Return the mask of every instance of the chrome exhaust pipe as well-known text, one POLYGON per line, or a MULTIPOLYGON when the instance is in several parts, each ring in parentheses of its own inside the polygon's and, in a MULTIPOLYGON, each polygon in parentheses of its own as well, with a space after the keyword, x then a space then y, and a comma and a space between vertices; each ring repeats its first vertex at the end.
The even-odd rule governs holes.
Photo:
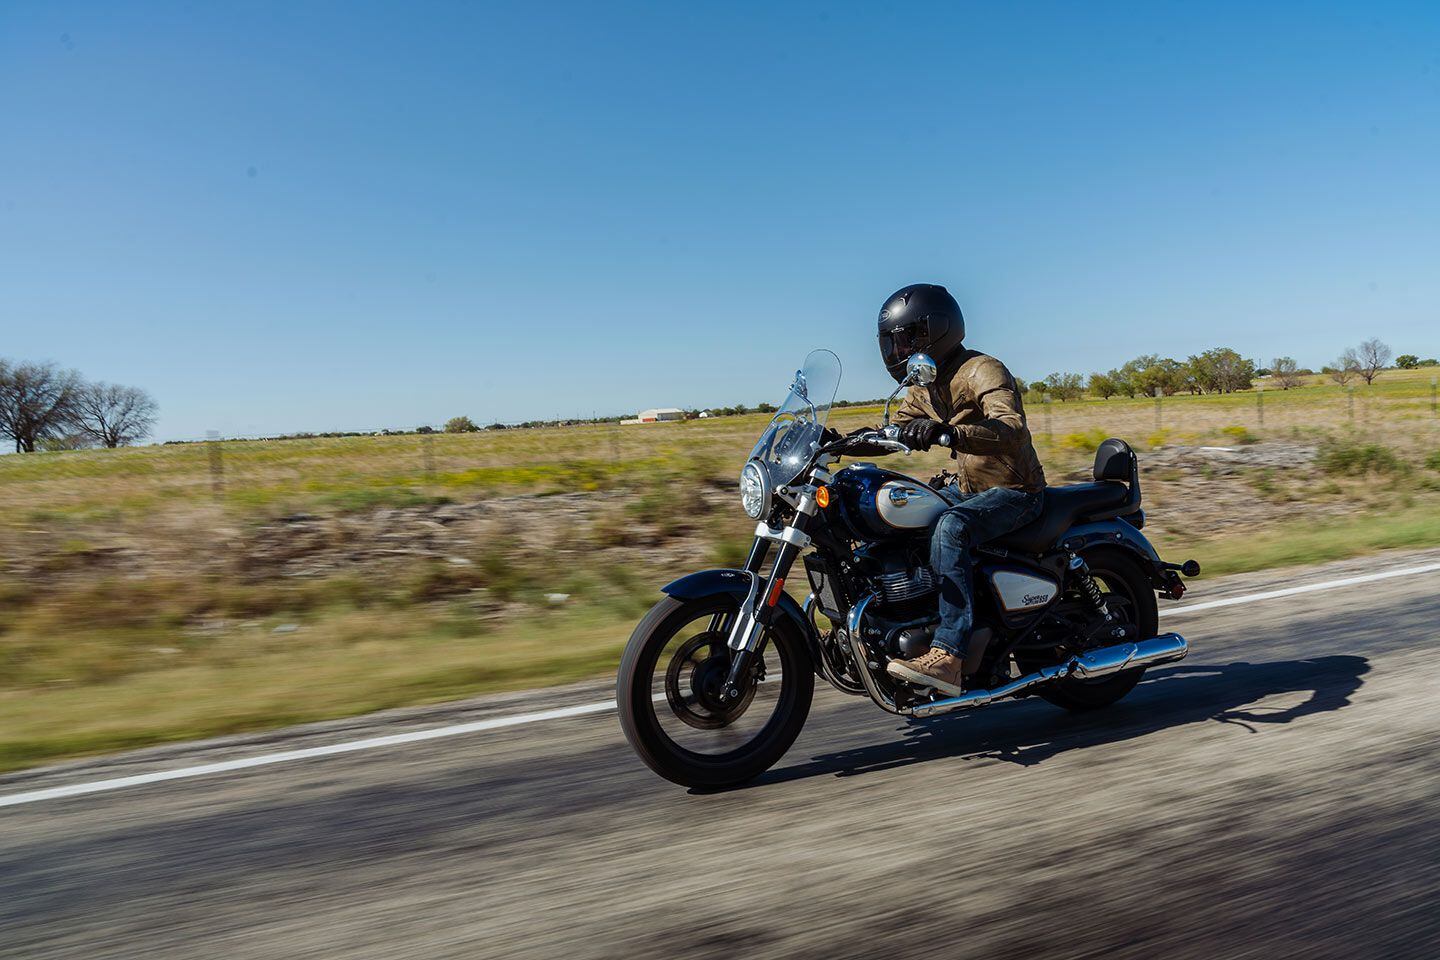
POLYGON ((1036 685, 1073 675, 1083 679, 1103 677, 1127 669, 1153 666, 1183 659, 1188 652, 1188 644, 1182 635, 1168 633, 1148 640, 1098 648, 1058 665, 1046 667, 989 690, 968 691, 956 697, 919 704, 910 709, 910 715, 917 718, 930 717, 959 709, 983 706, 997 699, 1013 696, 1036 685))

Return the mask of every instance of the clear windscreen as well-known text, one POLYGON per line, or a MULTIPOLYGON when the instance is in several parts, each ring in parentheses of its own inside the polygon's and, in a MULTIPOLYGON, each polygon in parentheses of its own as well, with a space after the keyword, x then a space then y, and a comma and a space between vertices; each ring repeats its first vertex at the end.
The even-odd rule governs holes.
POLYGON ((774 486, 790 483, 800 474, 819 445, 840 381, 841 363, 832 351, 822 349, 810 352, 796 376, 789 393, 753 450, 750 457, 767 471, 774 486))

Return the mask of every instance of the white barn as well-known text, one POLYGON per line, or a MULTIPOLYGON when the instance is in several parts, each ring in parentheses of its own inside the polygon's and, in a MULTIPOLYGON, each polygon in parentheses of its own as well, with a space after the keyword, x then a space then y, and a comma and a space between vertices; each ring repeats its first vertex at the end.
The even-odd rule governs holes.
POLYGON ((684 419, 683 409, 675 408, 653 408, 641 411, 635 419, 621 421, 626 424, 647 423, 680 421, 684 419))

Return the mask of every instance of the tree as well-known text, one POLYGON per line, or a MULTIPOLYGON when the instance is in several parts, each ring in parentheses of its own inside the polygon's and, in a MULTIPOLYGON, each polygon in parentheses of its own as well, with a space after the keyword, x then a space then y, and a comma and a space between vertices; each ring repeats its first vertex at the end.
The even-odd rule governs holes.
POLYGON ((444 424, 444 431, 447 433, 462 433, 477 432, 480 428, 467 416, 462 415, 451 418, 444 424))
POLYGON ((1201 392, 1231 393, 1239 390, 1248 389, 1252 386, 1255 373, 1255 364, 1229 347, 1210 349, 1197 356, 1189 357, 1186 364, 1189 375, 1193 378, 1194 388, 1201 392))
POLYGON ((1162 358, 1156 355, 1144 355, 1126 363, 1121 369, 1134 393, 1152 397, 1158 388, 1163 396, 1170 396, 1186 387, 1185 365, 1171 358, 1162 358))
POLYGON ((1325 370, 1333 381, 1342 386, 1347 385, 1355 376, 1359 370, 1360 362, 1356 351, 1352 348, 1347 348, 1337 360, 1334 366, 1325 370))
POLYGON ((82 383, 77 372, 61 369, 52 363, 23 363, 15 365, 0 363, 0 433, 14 440, 16 452, 34 452, 39 441, 63 433, 72 419, 74 398, 82 383))
POLYGON ((1389 364, 1392 354, 1390 347, 1377 338, 1369 338, 1361 344, 1358 351, 1358 374, 1367 384, 1372 384, 1379 372, 1389 364))
POLYGON ((1118 368, 1113 368, 1104 375, 1113 382, 1117 394, 1132 398, 1134 397, 1138 389, 1134 381, 1135 370, 1128 363, 1118 368))
POLYGON ((1273 378, 1282 388, 1286 390, 1299 386, 1303 382, 1298 370, 1298 363, 1292 357, 1280 357, 1273 360, 1271 366, 1271 374, 1273 378))
POLYGON ((1063 402, 1080 397, 1083 391, 1082 378, 1078 373, 1052 373, 1045 378, 1045 391, 1063 402))
POLYGON ((149 394, 138 388, 106 383, 84 384, 76 390, 72 403, 71 423, 83 437, 96 444, 109 448, 129 445, 149 435, 156 419, 157 406, 149 394))
POLYGON ((1395 362, 1397 368, 1405 370, 1414 369, 1418 368, 1421 364, 1421 360, 1417 355, 1411 354, 1405 354, 1397 356, 1395 362))
POLYGON ((1088 389, 1091 394, 1107 400, 1120 392, 1119 387, 1111 375, 1097 372, 1090 375, 1088 389))

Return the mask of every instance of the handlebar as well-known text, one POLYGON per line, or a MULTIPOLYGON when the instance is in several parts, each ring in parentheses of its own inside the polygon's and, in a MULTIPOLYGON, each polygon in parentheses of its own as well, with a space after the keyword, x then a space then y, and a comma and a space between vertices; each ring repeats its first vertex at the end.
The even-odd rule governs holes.
MULTIPOLYGON (((871 431, 848 438, 849 443, 858 444, 866 444, 881 447, 894 452, 900 452, 908 455, 916 450, 904 443, 900 438, 900 431, 898 427, 891 425, 882 430, 871 431)), ((937 438, 937 444, 946 447, 951 446, 952 436, 948 431, 937 438)))

